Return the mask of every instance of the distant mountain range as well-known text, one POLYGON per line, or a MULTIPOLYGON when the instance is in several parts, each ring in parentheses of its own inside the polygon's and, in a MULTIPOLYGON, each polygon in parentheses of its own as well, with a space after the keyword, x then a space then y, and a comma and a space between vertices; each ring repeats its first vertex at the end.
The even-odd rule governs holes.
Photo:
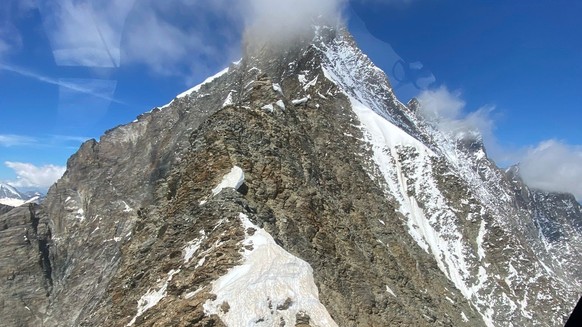
POLYGON ((44 195, 38 192, 22 192, 10 185, 2 183, 0 183, 0 204, 9 206, 16 207, 20 206, 26 203, 30 203, 32 202, 39 203, 44 195))

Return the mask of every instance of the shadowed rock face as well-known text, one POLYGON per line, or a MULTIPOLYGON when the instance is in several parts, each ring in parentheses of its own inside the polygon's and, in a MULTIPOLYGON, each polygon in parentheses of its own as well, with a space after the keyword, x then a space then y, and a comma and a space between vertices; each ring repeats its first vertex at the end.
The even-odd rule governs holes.
POLYGON ((47 244, 50 239, 50 231, 45 220, 40 220, 36 215, 37 205, 32 204, 10 210, 0 216, 0 280, 2 280, 2 296, 0 300, 2 323, 8 326, 42 326, 42 318, 48 304, 48 297, 52 289, 51 264, 47 244))
MULTIPOLYGON (((0 285, 1 315, 6 326, 222 326, 237 309, 226 300, 213 309, 217 282, 262 245, 247 242, 259 230, 268 232, 279 247, 310 264, 321 303, 338 326, 446 326, 525 325, 556 326, 566 318, 577 296, 574 286, 580 284, 580 274, 559 266, 568 261, 579 268, 581 210, 574 198, 529 190, 515 174, 501 172, 486 157, 481 143, 451 139, 423 121, 396 100, 384 75, 373 66, 345 32, 323 29, 316 38, 287 49, 251 49, 240 63, 231 65, 228 71, 167 106, 140 116, 136 122, 110 130, 98 141, 89 141, 69 160, 64 177, 52 187, 42 205, 17 208, 0 215, 0 277, 9 281, 0 285), (393 142, 394 130, 387 139, 390 144, 379 148, 354 108, 355 98, 405 134, 403 143, 393 142), (212 191, 235 165, 244 171, 244 184, 236 190, 228 187, 215 195, 212 191), (241 214, 256 227, 245 227, 241 214)), ((311 306, 301 302, 302 294, 286 294, 280 297, 248 297, 248 315, 256 326, 320 326, 311 306)), ((267 284, 279 276, 264 275, 267 284)))
POLYGON ((0 204, 0 214, 3 214, 13 209, 13 207, 5 205, 0 204))

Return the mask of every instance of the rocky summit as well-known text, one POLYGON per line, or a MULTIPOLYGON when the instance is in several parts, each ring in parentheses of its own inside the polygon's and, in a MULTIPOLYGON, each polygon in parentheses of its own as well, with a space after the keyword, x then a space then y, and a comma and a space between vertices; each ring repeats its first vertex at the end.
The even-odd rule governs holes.
POLYGON ((370 61, 344 28, 315 27, 313 35, 301 37, 285 47, 247 44, 244 58, 163 106, 140 116, 134 122, 108 131, 98 140, 88 141, 68 160, 66 174, 52 187, 43 203, 14 208, 0 207, 0 314, 3 326, 341 326, 563 326, 579 297, 582 284, 582 208, 573 196, 532 190, 520 180, 519 167, 501 170, 488 158, 480 136, 474 131, 445 132, 419 115, 417 102, 399 103, 384 73, 370 61))

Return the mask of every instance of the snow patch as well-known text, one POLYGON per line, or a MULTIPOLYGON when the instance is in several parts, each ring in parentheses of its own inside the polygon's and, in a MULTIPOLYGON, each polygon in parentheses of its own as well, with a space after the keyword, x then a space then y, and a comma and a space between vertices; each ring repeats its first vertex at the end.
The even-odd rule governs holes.
POLYGON ((80 220, 82 221, 85 220, 84 210, 81 208, 80 208, 76 211, 75 218, 80 220))
POLYGON ((190 299, 192 298, 202 290, 202 288, 196 290, 185 294, 184 297, 186 299, 190 299))
POLYGON ((4 198, 0 199, 0 204, 1 204, 13 207, 18 207, 26 203, 26 201, 20 199, 8 198, 4 198))
POLYGON ((387 285, 386 286, 386 291, 392 295, 392 296, 397 297, 390 287, 387 285))
POLYGON ((304 104, 311 98, 308 96, 300 99, 296 99, 292 100, 292 104, 295 105, 299 105, 304 104))
POLYGON ((303 86, 303 90, 306 91, 311 87, 316 85, 319 75, 318 74, 315 78, 303 86))
POLYGON ((242 169, 238 166, 234 166, 229 173, 224 176, 222 180, 212 191, 213 195, 217 195, 225 188, 231 188, 238 189, 244 182, 244 173, 242 169))
POLYGON ((281 84, 275 83, 273 83, 272 86, 273 90, 277 92, 281 95, 283 95, 283 91, 280 85, 281 84))
POLYGON ((200 231, 201 236, 200 238, 190 241, 183 251, 184 251, 184 264, 187 264, 198 250, 199 249, 201 244, 206 238, 206 236, 203 230, 200 231))
POLYGON ((284 111, 286 108, 284 102, 282 100, 278 100, 275 104, 282 110, 284 111))
POLYGON ((274 108, 272 104, 269 104, 262 106, 261 109, 267 111, 271 113, 274 111, 274 108))
POLYGON ((233 105, 234 104, 233 97, 233 92, 235 91, 230 91, 227 97, 224 101, 222 106, 223 108, 229 106, 233 105))
POLYGON ((165 281, 158 290, 151 290, 151 289, 138 300, 137 313, 132 319, 126 326, 131 326, 135 323, 137 318, 145 312, 156 305, 162 299, 166 296, 166 291, 169 283, 172 279, 174 275, 180 272, 180 269, 176 270, 172 270, 166 275, 168 275, 165 281))
POLYGON ((251 222, 246 215, 241 213, 239 217, 246 231, 252 228, 255 232, 247 236, 243 244, 252 247, 251 251, 245 248, 243 255, 244 260, 242 264, 233 268, 226 274, 213 283, 211 292, 217 296, 215 300, 207 300, 203 307, 207 315, 216 314, 229 326, 276 326, 283 320, 286 326, 294 326, 296 322, 296 314, 303 312, 311 316, 311 326, 337 326, 323 305, 319 301, 318 289, 314 282, 312 268, 308 263, 292 255, 276 244, 271 235, 251 222), (231 309, 224 313, 220 308, 223 303, 228 303, 231 309))
POLYGON ((303 74, 298 74, 298 81, 303 85, 307 83, 307 80, 305 75, 303 74))
POLYGON ((480 226, 476 242, 477 244, 479 260, 483 260, 485 257, 485 252, 483 247, 483 243, 486 230, 485 229, 485 224, 486 226, 485 220, 481 220, 480 226))
POLYGON ((131 212, 135 210, 129 206, 125 201, 121 201, 124 206, 124 208, 123 212, 131 212))

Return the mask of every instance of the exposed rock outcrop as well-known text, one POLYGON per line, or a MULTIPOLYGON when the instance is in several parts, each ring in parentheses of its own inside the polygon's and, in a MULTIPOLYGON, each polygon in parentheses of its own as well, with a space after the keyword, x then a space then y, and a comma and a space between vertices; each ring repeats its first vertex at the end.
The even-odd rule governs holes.
POLYGON ((574 197, 531 190, 520 181, 516 171, 501 172, 488 158, 478 135, 449 135, 418 116, 415 102, 406 107, 397 100, 385 75, 368 60, 345 30, 317 27, 314 39, 302 40, 285 49, 247 49, 247 57, 202 84, 177 97, 172 103, 140 116, 135 122, 110 130, 99 140, 87 141, 69 161, 65 175, 50 190, 43 204, 13 209, 0 215, 0 277, 8 281, 0 286, 3 322, 8 326, 235 326, 234 321, 246 326, 501 326, 520 325, 559 326, 565 321, 580 287, 582 212, 574 197))

